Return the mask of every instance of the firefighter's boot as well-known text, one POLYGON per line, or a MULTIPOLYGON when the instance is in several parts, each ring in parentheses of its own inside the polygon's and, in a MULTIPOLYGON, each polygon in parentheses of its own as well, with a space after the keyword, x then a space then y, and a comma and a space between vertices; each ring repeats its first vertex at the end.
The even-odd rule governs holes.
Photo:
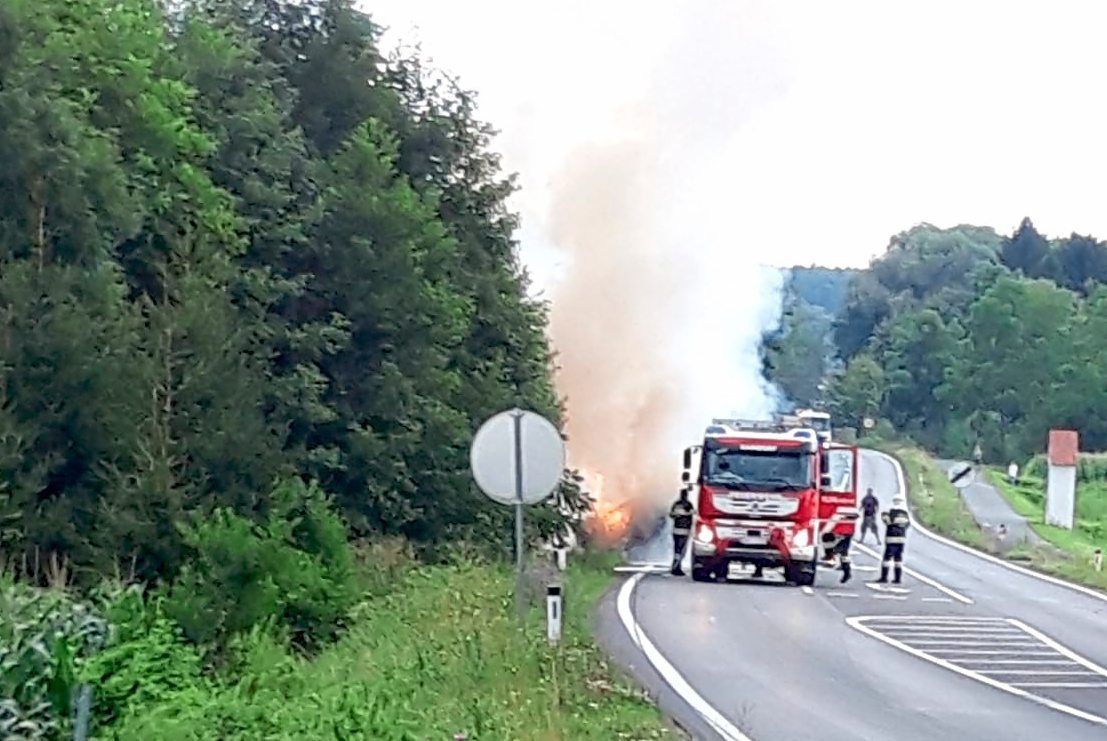
POLYGON ((888 568, 886 565, 882 565, 880 578, 876 580, 876 583, 887 583, 888 572, 888 568))
POLYGON ((844 583, 848 582, 851 578, 851 561, 847 558, 843 558, 842 563, 842 575, 839 583, 844 583))
POLYGON ((894 584, 900 584, 902 579, 902 567, 897 563, 894 568, 894 584))

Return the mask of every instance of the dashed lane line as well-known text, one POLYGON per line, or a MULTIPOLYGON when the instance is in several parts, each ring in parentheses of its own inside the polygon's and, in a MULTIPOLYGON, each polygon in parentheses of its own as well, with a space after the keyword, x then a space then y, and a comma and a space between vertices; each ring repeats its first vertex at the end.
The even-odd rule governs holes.
MULTIPOLYGON (((903 572, 923 583, 964 604, 975 604, 972 599, 909 567, 903 565, 903 572)), ((880 561, 880 556, 873 550, 859 543, 855 546, 864 553, 880 561)))

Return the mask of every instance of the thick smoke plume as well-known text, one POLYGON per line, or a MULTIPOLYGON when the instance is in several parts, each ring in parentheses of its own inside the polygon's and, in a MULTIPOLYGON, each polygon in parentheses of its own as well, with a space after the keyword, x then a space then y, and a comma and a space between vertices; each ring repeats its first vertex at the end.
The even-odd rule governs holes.
POLYGON ((679 488, 680 456, 713 416, 764 417, 776 407, 775 395, 761 376, 758 352, 760 336, 780 319, 781 271, 762 267, 756 249, 726 228, 727 214, 698 214, 693 192, 685 202, 668 194, 679 188, 680 172, 665 165, 665 152, 647 138, 581 148, 572 155, 554 183, 550 222, 554 242, 568 254, 566 274, 552 296, 551 335, 559 360, 558 388, 567 397, 570 464, 584 470, 592 489, 605 503, 651 510, 672 499, 679 488))

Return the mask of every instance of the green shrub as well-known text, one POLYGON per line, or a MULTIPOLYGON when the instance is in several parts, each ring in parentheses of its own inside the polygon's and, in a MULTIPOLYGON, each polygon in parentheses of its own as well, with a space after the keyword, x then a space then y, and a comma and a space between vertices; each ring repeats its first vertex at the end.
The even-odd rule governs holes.
POLYGON ((205 681, 201 675, 202 661, 198 650, 184 640, 180 627, 166 615, 160 599, 152 598, 148 604, 139 589, 135 587, 115 594, 104 609, 112 625, 111 639, 107 645, 87 662, 81 677, 93 687, 94 717, 97 725, 105 725, 187 692, 205 688, 205 681))
POLYGON ((301 647, 309 647, 334 639, 357 596, 352 553, 347 543, 345 525, 319 489, 294 478, 275 487, 271 508, 263 523, 256 523, 226 509, 217 509, 207 521, 184 528, 184 538, 193 555, 169 591, 165 611, 179 623, 188 637, 197 643, 224 643, 230 635, 267 622, 286 628, 292 640, 301 647))
POLYGON ((70 599, 62 591, 38 589, 14 583, 0 577, 0 738, 38 739, 60 735, 69 725, 70 713, 81 664, 103 644, 107 636, 107 622, 87 605, 70 599))

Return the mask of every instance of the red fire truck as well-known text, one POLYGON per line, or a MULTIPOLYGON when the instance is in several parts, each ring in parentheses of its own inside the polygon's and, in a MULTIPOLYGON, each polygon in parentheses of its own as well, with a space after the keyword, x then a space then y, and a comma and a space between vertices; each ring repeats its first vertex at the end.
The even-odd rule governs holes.
POLYGON ((850 446, 818 442, 817 434, 801 435, 793 428, 774 422, 716 419, 706 430, 703 444, 684 450, 684 481, 692 486, 697 511, 692 536, 692 578, 698 581, 725 579, 733 562, 769 568, 782 568, 786 580, 798 585, 813 585, 819 560, 827 558, 835 545, 844 537, 853 534, 857 517, 857 448, 850 446), (698 468, 693 472, 693 462, 698 456, 698 468))

